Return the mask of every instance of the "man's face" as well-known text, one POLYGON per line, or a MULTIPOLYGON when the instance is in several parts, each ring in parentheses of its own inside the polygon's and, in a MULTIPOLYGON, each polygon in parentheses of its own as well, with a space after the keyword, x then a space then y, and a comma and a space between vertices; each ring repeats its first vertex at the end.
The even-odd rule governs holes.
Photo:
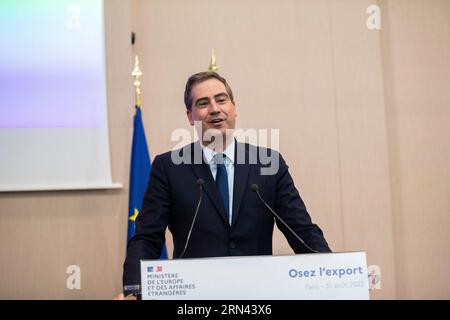
POLYGON ((204 137, 205 132, 210 129, 215 129, 210 131, 214 135, 219 132, 224 138, 227 129, 235 129, 235 119, 237 115, 235 109, 235 104, 230 100, 224 84, 218 80, 213 78, 199 83, 193 86, 191 93, 192 101, 192 105, 191 110, 187 111, 188 118, 191 125, 194 125, 194 121, 201 121, 203 135, 199 131, 198 134, 204 137))

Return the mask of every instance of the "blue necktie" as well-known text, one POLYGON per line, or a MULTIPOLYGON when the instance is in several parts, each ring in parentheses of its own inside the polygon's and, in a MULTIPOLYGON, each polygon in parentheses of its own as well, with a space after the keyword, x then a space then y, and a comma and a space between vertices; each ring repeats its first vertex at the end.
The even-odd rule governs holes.
POLYGON ((224 161, 226 157, 224 154, 216 154, 215 158, 216 160, 217 169, 216 178, 215 182, 223 202, 227 219, 229 219, 229 199, 228 180, 226 168, 224 164, 224 161))

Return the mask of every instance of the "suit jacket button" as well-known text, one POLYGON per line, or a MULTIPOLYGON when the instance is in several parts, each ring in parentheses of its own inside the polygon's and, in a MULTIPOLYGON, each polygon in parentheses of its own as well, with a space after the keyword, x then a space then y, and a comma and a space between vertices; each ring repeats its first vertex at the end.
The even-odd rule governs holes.
POLYGON ((231 249, 235 249, 236 247, 236 246, 235 242, 230 242, 229 244, 231 249))

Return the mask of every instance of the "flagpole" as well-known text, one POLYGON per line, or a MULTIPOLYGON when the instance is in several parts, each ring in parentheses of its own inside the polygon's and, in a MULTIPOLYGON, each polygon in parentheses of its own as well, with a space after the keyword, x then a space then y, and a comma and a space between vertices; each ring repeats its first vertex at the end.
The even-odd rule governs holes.
POLYGON ((139 58, 137 54, 135 57, 135 65, 133 70, 131 74, 134 78, 134 80, 133 84, 135 88, 135 106, 136 108, 141 107, 141 93, 142 93, 141 89, 141 85, 142 71, 139 64, 139 58))

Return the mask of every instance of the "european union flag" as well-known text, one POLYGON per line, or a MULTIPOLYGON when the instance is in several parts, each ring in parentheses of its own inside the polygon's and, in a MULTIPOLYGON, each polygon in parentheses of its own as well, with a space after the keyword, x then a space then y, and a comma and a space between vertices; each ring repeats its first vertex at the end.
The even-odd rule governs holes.
MULTIPOLYGON (((136 113, 134 117, 134 127, 132 144, 130 177, 129 200, 128 241, 132 238, 135 232, 135 222, 138 215, 141 210, 142 203, 144 194, 147 188, 148 180, 150 175, 151 165, 142 119, 141 110, 138 105, 136 108, 136 113)), ((167 259, 167 255, 166 246, 164 245, 160 259, 167 259)))

